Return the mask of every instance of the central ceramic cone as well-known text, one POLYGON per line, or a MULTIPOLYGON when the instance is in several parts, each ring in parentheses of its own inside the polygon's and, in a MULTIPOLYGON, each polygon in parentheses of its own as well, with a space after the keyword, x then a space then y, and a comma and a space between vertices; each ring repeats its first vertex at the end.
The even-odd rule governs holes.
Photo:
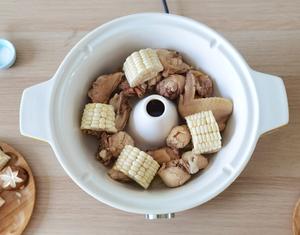
POLYGON ((133 137, 135 141, 135 145, 141 149, 145 150, 157 148, 165 145, 166 139, 172 128, 178 124, 178 115, 176 107, 174 103, 163 97, 159 95, 151 95, 137 102, 131 113, 128 126, 128 130, 129 134, 133 137))

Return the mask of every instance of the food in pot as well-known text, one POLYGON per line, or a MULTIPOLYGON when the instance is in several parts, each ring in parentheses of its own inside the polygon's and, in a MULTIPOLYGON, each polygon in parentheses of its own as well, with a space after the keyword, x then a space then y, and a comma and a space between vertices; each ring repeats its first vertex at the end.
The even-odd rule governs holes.
POLYGON ((194 174, 198 172, 198 171, 207 167, 208 165, 208 160, 203 155, 197 154, 196 154, 192 151, 187 151, 189 152, 185 152, 182 156, 182 160, 185 162, 185 166, 187 170, 190 174, 194 174))
POLYGON ((115 115, 114 108, 112 105, 97 103, 88 103, 90 104, 86 104, 84 110, 82 118, 81 127, 82 130, 104 131, 106 131, 110 133, 114 133, 118 131, 117 130, 115 124, 115 115))
POLYGON ((202 111, 206 111, 211 110, 215 118, 218 123, 220 131, 222 131, 225 129, 227 121, 229 118, 233 110, 233 105, 231 100, 225 98, 219 97, 211 97, 209 98, 203 99, 202 98, 200 103, 202 111))
POLYGON ((88 96, 89 96, 93 103, 106 103, 110 100, 111 95, 118 86, 122 80, 122 78, 124 74, 121 72, 117 72, 117 73, 105 75, 101 75, 101 76, 97 78, 95 82, 93 82, 92 87, 88 92, 88 96))
POLYGON ((96 136, 94 137, 100 138, 102 133, 102 131, 96 131, 92 130, 82 129, 82 131, 81 129, 82 133, 89 135, 96 136))
POLYGON ((122 172, 118 170, 113 167, 114 168, 112 168, 108 171, 108 175, 114 180, 125 183, 133 181, 130 178, 122 172))
POLYGON ((9 161, 10 161, 11 157, 6 154, 0 149, 0 171, 6 166, 9 161))
POLYGON ((122 92, 118 94, 116 94, 109 100, 109 104, 113 106, 116 115, 115 120, 115 127, 120 131, 124 129, 127 123, 131 111, 131 107, 128 101, 127 96, 126 98, 123 92, 122 92))
POLYGON ((147 155, 148 154, 156 161, 160 164, 168 162, 172 160, 179 159, 180 157, 178 151, 169 147, 163 147, 158 149, 147 151, 147 155))
POLYGON ((125 145, 130 145, 134 146, 134 141, 131 136, 127 133, 123 131, 118 132, 112 135, 109 135, 104 132, 101 136, 100 141, 99 152, 97 158, 100 161, 106 166, 108 166, 112 164, 117 158, 123 149, 125 145))
POLYGON ((157 84, 156 89, 157 93, 163 96, 172 100, 173 100, 179 97, 179 95, 183 92, 185 83, 185 77, 181 75, 175 74, 164 79, 157 84))
POLYGON ((135 181, 140 185, 146 189, 148 188, 156 173, 159 168, 159 164, 149 155, 142 151, 137 148, 130 145, 126 145, 122 151, 115 164, 114 168, 122 172, 129 177, 135 181))
POLYGON ((226 123, 230 116, 233 110, 233 105, 231 100, 224 98, 220 97, 198 98, 195 97, 196 85, 195 77, 191 76, 187 76, 185 85, 184 94, 180 96, 178 104, 178 110, 181 116, 184 117, 191 115, 198 112, 207 111, 211 110, 213 113, 218 123, 220 131, 222 131, 225 129, 226 123))
POLYGON ((192 76, 195 81, 196 89, 198 96, 202 98, 211 97, 213 93, 213 83, 209 76, 199 71, 195 70, 191 70, 187 73, 187 77, 192 76))
POLYGON ((193 151, 197 154, 210 153, 218 152, 221 148, 221 137, 217 122, 216 121, 212 112, 213 111, 206 111, 198 113, 185 117, 187 124, 192 136, 192 140, 194 147, 193 151))
POLYGON ((111 151, 110 153, 107 149, 100 149, 98 154, 96 155, 96 159, 100 161, 105 166, 111 166, 116 160, 116 158, 112 155, 111 151))
POLYGON ((150 91, 154 90, 156 86, 161 80, 162 78, 161 74, 158 74, 157 76, 147 81, 147 89, 150 91))
POLYGON ((163 71, 163 67, 161 63, 155 50, 148 48, 147 49, 143 49, 139 51, 137 51, 131 54, 126 60, 123 67, 126 77, 130 86, 133 87, 137 86, 157 76, 159 72, 163 71))
POLYGON ((169 147, 177 149, 181 149, 187 146, 191 140, 191 135, 187 126, 188 125, 179 125, 181 126, 177 126, 172 129, 166 140, 166 143, 169 147))
POLYGON ((130 87, 130 86, 127 80, 124 81, 119 84, 119 88, 123 93, 126 97, 130 97, 137 96, 138 98, 142 98, 146 94, 147 88, 147 84, 145 83, 139 85, 134 87, 130 87))
MULTIPOLYGON (((134 52, 127 58, 123 66, 124 74, 119 72, 98 77, 88 92, 93 103, 86 104, 82 117, 81 128, 84 133, 98 137, 100 142, 96 158, 104 165, 109 168, 108 173, 109 177, 117 181, 125 183, 136 182, 144 188, 147 189, 157 173, 167 187, 179 187, 188 181, 192 175, 207 167, 209 163, 205 155, 219 151, 221 147, 221 136, 220 131, 224 130, 227 122, 233 110, 233 105, 231 100, 221 97, 213 97, 213 81, 208 75, 201 71, 195 69, 184 61, 182 56, 178 52, 164 49, 151 49, 147 48, 134 52), (135 147, 135 140, 125 131, 132 107, 136 100, 153 93, 163 96, 177 103, 178 111, 182 118, 180 125, 173 127, 166 139, 166 146, 159 146, 155 149, 150 149, 146 153, 135 147)), ((4 167, 6 159, 0 155, 0 166, 4 167)))
POLYGON ((129 145, 134 146, 134 141, 131 136, 127 133, 123 131, 121 131, 108 137, 108 145, 106 146, 108 150, 112 153, 112 155, 117 157, 121 152, 126 145, 129 145))
POLYGON ((187 72, 187 71, 192 67, 184 62, 182 57, 178 52, 170 50, 162 49, 158 49, 157 52, 159 58, 163 66, 163 70, 162 75, 163 77, 167 77, 174 74, 183 74, 187 72))
POLYGON ((161 168, 159 169, 158 174, 164 183, 169 187, 177 187, 182 185, 188 181, 191 177, 191 176, 187 171, 185 166, 185 162, 181 159, 176 159, 163 164, 161 168))

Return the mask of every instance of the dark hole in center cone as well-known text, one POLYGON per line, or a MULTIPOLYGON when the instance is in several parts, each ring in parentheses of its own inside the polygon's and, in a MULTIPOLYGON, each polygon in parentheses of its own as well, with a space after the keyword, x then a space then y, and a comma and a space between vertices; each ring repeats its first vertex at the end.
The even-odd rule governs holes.
POLYGON ((154 100, 149 101, 146 107, 146 109, 149 115, 154 117, 158 117, 162 115, 164 113, 165 109, 165 107, 163 103, 159 100, 154 99, 154 100))

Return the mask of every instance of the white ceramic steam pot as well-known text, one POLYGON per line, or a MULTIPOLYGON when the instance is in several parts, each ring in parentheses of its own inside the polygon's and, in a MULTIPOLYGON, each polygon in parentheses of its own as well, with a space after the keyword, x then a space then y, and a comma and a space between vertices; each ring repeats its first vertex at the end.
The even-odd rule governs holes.
POLYGON ((288 107, 286 91, 282 80, 278 77, 254 71, 247 64, 238 52, 220 35, 206 26, 190 19, 179 16, 156 13, 147 13, 123 17, 104 24, 87 35, 69 52, 52 79, 26 89, 22 97, 20 112, 20 130, 23 135, 46 141, 51 145, 60 163, 67 173, 82 189, 95 198, 102 202, 119 209, 135 213, 148 214, 147 218, 173 217, 172 213, 188 209, 204 203, 216 196, 224 190, 237 178, 248 162, 259 137, 270 130, 275 129, 288 123, 288 107), (175 49, 183 54, 185 59, 206 72, 214 79, 218 95, 232 99, 234 104, 234 110, 223 136, 223 148, 210 161, 210 165, 200 175, 181 187, 172 189, 154 185, 150 190, 145 191, 136 187, 116 182, 107 177, 105 168, 93 158, 98 145, 94 139, 82 135, 79 128, 83 106, 86 101, 86 93, 92 82, 99 74, 109 73, 117 70, 131 52, 146 47, 175 49))

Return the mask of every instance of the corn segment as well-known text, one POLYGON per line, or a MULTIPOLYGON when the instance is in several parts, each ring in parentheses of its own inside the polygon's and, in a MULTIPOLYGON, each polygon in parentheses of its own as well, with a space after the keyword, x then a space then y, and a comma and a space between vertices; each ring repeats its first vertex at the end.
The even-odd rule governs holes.
POLYGON ((111 105, 99 103, 90 103, 86 105, 83 113, 81 125, 81 129, 85 130, 102 131, 106 131, 110 133, 116 133, 117 131, 116 127, 115 126, 115 114, 113 106, 111 105))
POLYGON ((221 147, 221 137, 218 125, 213 115, 212 111, 206 111, 198 113, 185 117, 188 126, 192 136, 192 140, 194 148, 193 150, 195 154, 212 153, 217 152, 221 147))
POLYGON ((6 154, 2 151, 0 149, 0 171, 4 168, 11 158, 6 154))
POLYGON ((130 86, 134 87, 143 83, 148 80, 149 80, 153 78, 158 75, 157 74, 163 70, 163 67, 155 50, 148 48, 147 49, 143 49, 139 51, 134 52, 128 57, 127 58, 123 66, 123 68, 126 77, 130 86))
POLYGON ((149 155, 142 151, 137 148, 130 145, 126 145, 123 149, 116 162, 114 168, 122 172, 129 177, 146 189, 148 188, 155 175, 159 168, 159 164, 149 155))

